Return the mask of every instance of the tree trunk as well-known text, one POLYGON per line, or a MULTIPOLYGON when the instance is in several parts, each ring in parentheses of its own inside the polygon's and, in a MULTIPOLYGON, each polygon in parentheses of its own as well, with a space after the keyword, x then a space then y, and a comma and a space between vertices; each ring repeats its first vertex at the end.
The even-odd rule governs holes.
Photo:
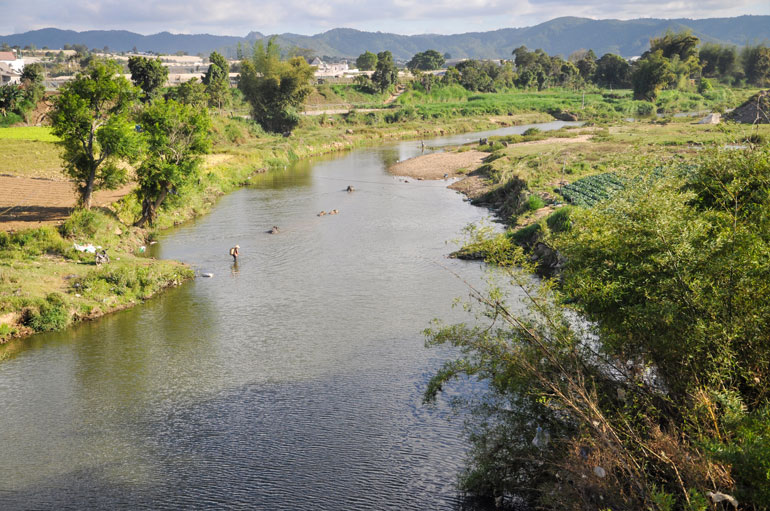
POLYGON ((95 166, 92 166, 85 186, 82 190, 82 195, 80 200, 82 205, 84 209, 89 210, 91 207, 91 200, 93 192, 96 170, 95 166))
POLYGON ((163 186, 159 195, 154 202, 149 196, 143 200, 142 207, 142 216, 134 225, 137 227, 143 227, 146 223, 153 224, 157 211, 168 194, 168 185, 163 186))

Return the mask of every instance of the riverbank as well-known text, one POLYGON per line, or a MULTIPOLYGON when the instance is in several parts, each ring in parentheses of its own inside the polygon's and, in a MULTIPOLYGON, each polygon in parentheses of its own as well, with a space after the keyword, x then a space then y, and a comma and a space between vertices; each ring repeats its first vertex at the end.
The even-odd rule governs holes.
MULTIPOLYGON (((131 227, 141 211, 135 194, 129 193, 112 205, 88 212, 80 212, 64 220, 65 213, 40 227, 9 233, 0 231, 0 344, 40 332, 63 329, 76 322, 94 319, 109 313, 130 307, 155 295, 162 290, 194 277, 193 269, 174 261, 160 261, 144 257, 144 252, 157 231, 178 225, 208 212, 221 196, 248 184, 253 175, 289 165, 298 160, 396 140, 417 139, 550 120, 550 115, 530 113, 494 121, 486 118, 456 119, 438 125, 422 120, 376 126, 354 125, 332 118, 310 121, 288 137, 262 133, 251 121, 235 118, 215 117, 213 132, 216 154, 209 155, 197 183, 179 192, 160 213, 152 230, 131 227), (107 251, 112 260, 108 265, 96 267, 93 254, 78 252, 74 244, 98 246, 107 251)), ((32 180, 44 187, 52 181, 32 180)), ((24 205, 34 211, 36 204, 24 205)))

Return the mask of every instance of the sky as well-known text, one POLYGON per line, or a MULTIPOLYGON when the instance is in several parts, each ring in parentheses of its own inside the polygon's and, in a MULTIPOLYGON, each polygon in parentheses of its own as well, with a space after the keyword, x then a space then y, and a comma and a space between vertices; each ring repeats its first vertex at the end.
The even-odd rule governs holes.
POLYGON ((405 34, 437 33, 448 34, 530 26, 561 16, 574 16, 598 19, 628 19, 644 17, 665 18, 693 18, 730 17, 746 14, 770 14, 770 0, 648 0, 644 2, 621 0, 294 0, 0 0, 0 34, 7 35, 47 27, 76 30, 106 30, 119 29, 148 34, 164 31, 189 34, 202 33, 243 36, 252 31, 270 34, 289 32, 310 35, 341 27, 405 34))

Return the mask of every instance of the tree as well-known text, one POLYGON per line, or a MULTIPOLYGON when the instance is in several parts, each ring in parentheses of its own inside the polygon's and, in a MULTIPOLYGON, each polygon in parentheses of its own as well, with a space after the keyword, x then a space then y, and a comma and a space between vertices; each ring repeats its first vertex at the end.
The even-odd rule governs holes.
POLYGON ((154 59, 150 59, 138 56, 131 56, 128 61, 128 65, 133 83, 144 92, 142 99, 143 102, 148 102, 156 96, 158 91, 166 82, 168 78, 168 69, 162 63, 160 58, 154 59))
POLYGON ((245 98, 251 105, 253 118, 267 131, 276 132, 290 132, 300 121, 297 109, 301 107, 311 90, 310 81, 314 75, 314 70, 302 57, 295 57, 285 61, 280 60, 280 49, 272 37, 266 46, 260 41, 255 44, 252 57, 242 62, 241 78, 238 85, 245 98))
POLYGON ((741 57, 747 80, 751 83, 758 86, 765 86, 770 84, 770 48, 763 44, 762 45, 748 46, 741 52, 741 57))
POLYGON ((17 84, 8 84, 0 86, 0 110, 5 118, 8 113, 16 110, 19 103, 23 100, 24 92, 17 84))
POLYGON ((377 64, 377 55, 368 51, 367 50, 356 59, 356 65, 359 70, 374 70, 377 64))
POLYGON ((177 191, 196 177, 201 161, 200 154, 206 153, 210 146, 210 137, 208 133, 210 126, 210 120, 206 110, 179 103, 173 100, 155 102, 143 109, 139 120, 148 150, 147 157, 138 167, 136 171, 138 184, 137 194, 142 205, 142 215, 135 225, 140 227, 147 223, 152 225, 159 209, 169 194, 177 191))
POLYGON ((590 81, 592 79, 597 68, 597 58, 593 50, 588 50, 587 52, 574 62, 574 64, 577 68, 581 77, 586 81, 590 81))
POLYGON ((677 75, 681 81, 682 78, 687 78, 700 72, 700 63, 698 55, 699 38, 687 31, 678 33, 668 31, 665 35, 659 38, 655 38, 650 41, 650 49, 641 56, 643 58, 660 50, 662 57, 672 61, 678 60, 675 66, 678 70, 677 75))
POLYGON ((194 76, 191 80, 182 83, 177 86, 170 89, 168 94, 168 98, 173 99, 183 104, 192 106, 199 109, 205 108, 208 104, 208 98, 205 86, 194 76))
POLYGON ((629 78, 631 66, 623 57, 615 54, 607 53, 600 58, 597 62, 596 69, 594 75, 594 81, 599 85, 604 87, 617 88, 627 87, 629 84, 629 78))
POLYGON ((631 76, 635 99, 640 100, 654 101, 657 97, 659 91, 674 81, 676 77, 672 71, 669 59, 663 57, 662 50, 658 50, 637 61, 631 76))
POLYGON ((61 144, 64 149, 63 158, 65 172, 76 182, 80 206, 90 210, 92 193, 99 188, 115 188, 125 180, 126 172, 117 164, 122 160, 132 161, 139 155, 141 146, 139 136, 129 118, 138 92, 127 79, 120 76, 121 66, 114 61, 95 61, 83 72, 77 74, 75 79, 62 86, 60 95, 54 99, 54 107, 51 113, 52 133, 61 138, 61 144))
POLYGON ((229 64, 225 58, 217 52, 212 52, 209 58, 211 63, 202 81, 206 88, 207 93, 209 96, 211 105, 221 109, 223 104, 226 104, 229 97, 230 90, 229 73, 229 64))
POLYGON ((371 78, 373 82, 380 92, 385 92, 392 85, 396 84, 398 80, 398 72, 394 62, 393 57, 390 51, 385 51, 377 54, 377 62, 375 70, 371 78))
POLYGON ((434 50, 429 50, 415 54, 411 60, 407 64, 407 68, 414 71, 415 69, 423 71, 440 69, 444 65, 445 61, 444 57, 438 52, 434 50))

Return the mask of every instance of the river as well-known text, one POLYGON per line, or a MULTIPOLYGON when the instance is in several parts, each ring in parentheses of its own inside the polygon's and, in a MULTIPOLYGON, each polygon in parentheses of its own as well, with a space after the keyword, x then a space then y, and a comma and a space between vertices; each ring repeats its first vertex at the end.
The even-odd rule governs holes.
MULTIPOLYGON (((162 234, 150 255, 182 260, 214 277, 197 279, 130 310, 57 333, 38 335, 15 345, 13 354, 0 363, 0 509, 179 509, 196 508, 290 510, 347 509, 454 509, 462 505, 454 486, 466 449, 461 420, 442 399, 435 407, 420 403, 427 380, 452 352, 425 348, 422 332, 434 317, 450 322, 473 320, 460 308, 451 308, 454 297, 467 297, 467 288, 448 268, 476 284, 484 277, 480 264, 447 259, 463 226, 487 217, 489 212, 466 203, 442 181, 402 181, 386 173, 386 165, 420 154, 420 142, 410 141, 299 163, 284 171, 255 176, 252 185, 223 197, 209 215, 162 234), (241 248, 240 262, 234 266, 227 252, 236 242, 241 248), (319 210, 339 209, 339 215, 318 217, 319 210), (265 233, 275 224, 280 234, 265 233), (351 183, 355 193, 343 191, 351 183)), ((430 147, 453 144, 493 134, 521 133, 530 125, 426 141, 430 147)), ((460 382, 449 393, 467 394, 477 383, 460 382)), ((536 126, 553 130, 565 122, 536 126)))

